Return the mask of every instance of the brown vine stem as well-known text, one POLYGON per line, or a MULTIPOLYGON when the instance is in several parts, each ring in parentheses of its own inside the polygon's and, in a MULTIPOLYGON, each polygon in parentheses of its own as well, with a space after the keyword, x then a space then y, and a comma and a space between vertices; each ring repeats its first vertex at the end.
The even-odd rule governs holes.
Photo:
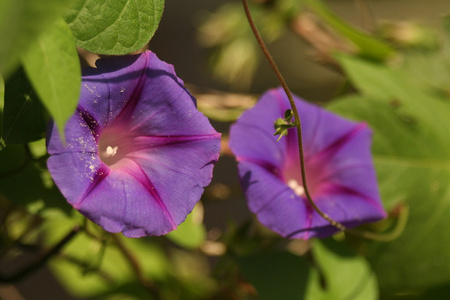
POLYGON ((302 180, 304 191, 308 202, 318 214, 326 220, 333 226, 339 230, 371 240, 383 242, 389 242, 399 237, 406 226, 409 213, 409 207, 406 205, 400 208, 398 215, 398 220, 395 226, 391 232, 385 233, 369 232, 369 231, 354 229, 348 229, 342 224, 334 220, 322 211, 317 206, 313 201, 307 185, 305 165, 302 136, 302 130, 300 118, 291 92, 287 85, 287 84, 267 48, 262 38, 257 29, 250 12, 247 0, 242 0, 245 12, 250 26, 258 43, 275 74, 282 86, 288 98, 294 115, 297 132, 302 180))
POLYGON ((4 275, 0 274, 0 282, 16 282, 20 280, 27 275, 38 269, 44 265, 50 258, 56 254, 80 231, 80 227, 77 226, 72 229, 64 238, 51 248, 47 250, 40 256, 38 260, 31 264, 10 275, 4 275))
POLYGON ((302 136, 302 130, 301 123, 297 108, 291 92, 287 84, 273 59, 268 50, 261 36, 258 31, 251 15, 247 0, 242 0, 245 12, 250 26, 257 41, 276 76, 283 88, 288 98, 294 115, 297 132, 299 150, 300 162, 300 166, 302 178, 302 182, 305 194, 307 199, 309 203, 314 209, 318 213, 333 226, 342 231, 346 230, 346 227, 342 224, 332 219, 326 214, 318 208, 316 204, 314 203, 310 194, 309 189, 307 185, 305 165, 302 136))

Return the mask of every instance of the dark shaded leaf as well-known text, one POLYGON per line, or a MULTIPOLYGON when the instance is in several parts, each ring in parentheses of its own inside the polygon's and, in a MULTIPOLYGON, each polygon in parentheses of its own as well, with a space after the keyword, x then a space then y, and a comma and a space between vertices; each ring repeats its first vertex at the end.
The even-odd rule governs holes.
POLYGON ((8 79, 5 85, 5 101, 3 121, 3 132, 2 136, 6 144, 25 143, 35 140, 40 139, 45 136, 46 122, 44 115, 44 110, 40 102, 23 69, 21 67, 15 74, 8 79))
POLYGON ((310 269, 310 264, 306 259, 286 252, 271 252, 252 255, 238 258, 238 262, 245 277, 253 284, 257 291, 258 295, 258 299, 265 300, 297 300, 305 298, 306 290, 306 285, 309 277, 310 269))

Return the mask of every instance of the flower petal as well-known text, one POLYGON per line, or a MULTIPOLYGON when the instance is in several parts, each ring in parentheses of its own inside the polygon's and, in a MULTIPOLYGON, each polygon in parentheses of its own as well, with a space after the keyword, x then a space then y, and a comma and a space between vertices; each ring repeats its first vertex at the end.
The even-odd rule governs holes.
POLYGON ((176 77, 173 67, 161 61, 151 51, 136 56, 114 57, 96 61, 97 69, 91 68, 84 70, 82 92, 77 112, 69 121, 66 127, 66 145, 62 143, 54 127, 49 131, 48 150, 51 156, 48 161, 48 167, 57 185, 70 204, 107 231, 120 232, 129 237, 138 237, 146 235, 161 235, 175 229, 186 217, 200 198, 204 187, 211 181, 213 165, 218 159, 220 148, 220 134, 215 131, 205 116, 197 111, 194 99, 184 87, 182 81, 176 77))
POLYGON ((46 142, 47 144, 47 150, 50 155, 70 152, 87 153, 98 153, 98 147, 96 143, 95 134, 88 125, 81 112, 77 111, 67 122, 65 130, 65 144, 61 141, 57 127, 53 122, 49 125, 46 142))
POLYGON ((180 224, 192 210, 198 200, 203 192, 203 188, 211 182, 213 167, 218 158, 218 154, 220 150, 220 144, 219 133, 214 135, 206 136, 202 139, 173 144, 167 144, 163 147, 153 147, 145 151, 140 151, 132 154, 128 157, 137 163, 142 169, 146 176, 151 179, 155 191, 159 194, 172 218, 176 225, 180 224), (167 202, 165 199, 171 199, 167 202))
MULTIPOLYGON (((273 124, 276 118, 283 117, 286 109, 290 107, 283 89, 279 88, 265 93, 255 107, 246 112, 233 126, 230 133, 230 146, 239 163, 239 172, 250 210, 257 214, 259 220, 268 227, 286 237, 307 239, 313 237, 325 237, 338 231, 331 225, 310 206, 303 191, 299 159, 296 129, 289 129, 287 136, 276 142, 277 138, 272 136, 274 131, 273 124)), ((316 205, 333 219, 349 227, 385 218, 386 214, 382 207, 370 152, 371 132, 365 124, 359 124, 342 118, 293 96, 301 119, 308 188, 316 205)))
POLYGON ((77 207, 80 212, 109 232, 123 232, 124 235, 130 237, 139 237, 147 235, 159 235, 167 233, 177 228, 170 215, 165 208, 159 201, 159 196, 153 190, 150 181, 146 181, 144 174, 121 172, 110 172, 85 198, 77 207), (139 181, 135 176, 140 176, 139 181))
MULTIPOLYGON (((363 223, 374 222, 386 217, 386 213, 380 213, 379 206, 369 199, 366 199, 360 195, 349 192, 341 191, 337 188, 333 193, 320 195, 314 200, 316 204, 322 211, 327 213, 331 219, 339 222, 348 228, 351 228, 363 224, 363 223)), ((310 233, 310 237, 327 237, 339 231, 315 211, 313 213, 313 220, 309 229, 310 233)))
MULTIPOLYGON (((345 119, 329 112, 317 106, 304 101, 297 96, 293 95, 300 117, 303 130, 302 135, 304 144, 308 145, 305 150, 305 156, 320 152, 325 149, 345 135, 355 127, 357 123, 345 119)), ((277 88, 279 89, 272 90, 263 95, 262 97, 269 97, 273 101, 277 101, 279 105, 278 113, 283 116, 286 109, 290 109, 290 105, 287 96, 282 88, 277 88)))
POLYGON ((127 107, 116 122, 129 122, 132 131, 152 136, 185 136, 214 134, 215 132, 208 120, 203 114, 196 109, 196 102, 184 86, 183 81, 176 76, 172 65, 166 63, 158 59, 154 53, 146 52, 147 58, 142 86, 142 89, 134 106, 127 107))
MULTIPOLYGON (((83 198, 83 196, 95 182, 97 177, 98 172, 101 168, 102 163, 97 154, 93 153, 74 152, 63 152, 50 156, 47 162, 48 168, 56 184, 59 188, 66 199, 72 206, 76 206, 83 198)), ((54 132, 58 137, 58 131, 54 132)))
POLYGON ((83 79, 79 107, 80 110, 88 112, 99 124, 103 128, 111 122, 114 121, 127 105, 134 100, 137 99, 136 95, 141 87, 142 77, 144 76, 148 54, 143 55, 125 56, 112 57, 104 59, 97 60, 96 64, 97 68, 87 68, 83 70, 83 79))
POLYGON ((244 162, 238 164, 239 174, 242 186, 247 197, 250 210, 258 216, 258 220, 264 225, 283 236, 287 236, 295 230, 309 228, 311 221, 309 217, 310 213, 310 209, 306 204, 304 199, 296 195, 279 177, 265 169, 255 164, 244 162))
POLYGON ((230 131, 230 138, 229 145, 238 160, 251 160, 256 163, 257 162, 261 165, 270 165, 274 167, 281 168, 285 159, 284 154, 286 150, 286 142, 284 138, 277 142, 277 137, 273 135, 275 134, 274 124, 275 120, 284 116, 284 112, 283 108, 287 108, 286 104, 274 98, 272 93, 267 93, 262 96, 257 105, 243 114, 236 123, 231 126, 230 131))

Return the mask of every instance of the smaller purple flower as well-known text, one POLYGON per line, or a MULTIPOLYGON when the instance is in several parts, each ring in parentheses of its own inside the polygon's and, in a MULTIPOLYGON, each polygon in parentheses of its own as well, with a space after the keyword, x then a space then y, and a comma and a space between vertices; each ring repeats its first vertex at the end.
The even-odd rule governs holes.
POLYGON ((47 164, 54 181, 68 201, 74 208, 109 232, 121 232, 128 237, 139 237, 147 235, 162 235, 174 230, 187 216, 201 197, 204 187, 210 183, 214 164, 219 157, 220 145, 220 134, 215 131, 205 116, 197 110, 195 100, 184 87, 183 83, 176 75, 172 66, 159 60, 154 53, 148 51, 139 55, 107 58, 96 61, 97 68, 84 69, 80 100, 76 112, 67 123, 65 131, 66 144, 62 143, 55 125, 49 130, 47 146, 50 157, 47 164))
MULTIPOLYGON (((332 226, 313 209, 306 199, 300 169, 296 128, 289 129, 287 135, 277 142, 274 126, 275 119, 283 118, 285 111, 291 107, 282 88, 266 92, 253 108, 245 112, 231 128, 230 135, 230 147, 237 158, 240 180, 248 201, 249 209, 257 215, 261 223, 284 237, 306 239, 313 237, 325 237, 336 233, 337 229, 332 226)), ((325 213, 335 220, 350 228, 363 223, 376 221, 386 217, 380 198, 370 150, 372 131, 363 123, 357 123, 344 119, 300 99, 294 96, 302 123, 306 173, 308 186, 314 203, 325 213)))

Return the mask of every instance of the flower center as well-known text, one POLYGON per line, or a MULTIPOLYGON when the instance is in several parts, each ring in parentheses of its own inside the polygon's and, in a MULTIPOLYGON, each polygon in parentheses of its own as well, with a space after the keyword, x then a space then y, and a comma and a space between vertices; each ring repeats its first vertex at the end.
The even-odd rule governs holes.
POLYGON ((107 146, 105 153, 103 153, 104 157, 111 157, 117 154, 118 146, 115 146, 114 148, 110 146, 107 146))
MULTIPOLYGON (((318 194, 322 191, 322 188, 325 183, 322 179, 323 178, 322 173, 326 171, 322 164, 318 164, 306 162, 306 166, 307 182, 310 195, 314 198, 318 194)), ((305 190, 303 184, 300 167, 298 161, 294 162, 290 162, 283 172, 283 176, 287 185, 293 190, 296 195, 303 197, 305 196, 305 190)))
MULTIPOLYGON (((283 169, 283 177, 286 183, 294 192, 298 196, 302 197, 306 197, 305 190, 301 173, 299 156, 295 148, 289 151, 286 158, 283 169)), ((311 157, 305 157, 305 169, 307 177, 308 190, 312 198, 320 193, 324 184, 323 179, 324 178, 323 173, 326 172, 326 167, 324 166, 324 162, 320 160, 316 160, 311 157)))
POLYGON ((121 130, 117 128, 107 129, 101 134, 98 145, 99 147, 99 157, 104 163, 110 167, 117 166, 120 161, 127 155, 131 152, 132 148, 132 139, 129 134, 126 130, 121 130))
POLYGON ((289 179, 291 180, 288 180, 287 185, 294 191, 296 195, 301 196, 305 195, 305 191, 303 186, 298 183, 297 180, 293 179, 289 179))

